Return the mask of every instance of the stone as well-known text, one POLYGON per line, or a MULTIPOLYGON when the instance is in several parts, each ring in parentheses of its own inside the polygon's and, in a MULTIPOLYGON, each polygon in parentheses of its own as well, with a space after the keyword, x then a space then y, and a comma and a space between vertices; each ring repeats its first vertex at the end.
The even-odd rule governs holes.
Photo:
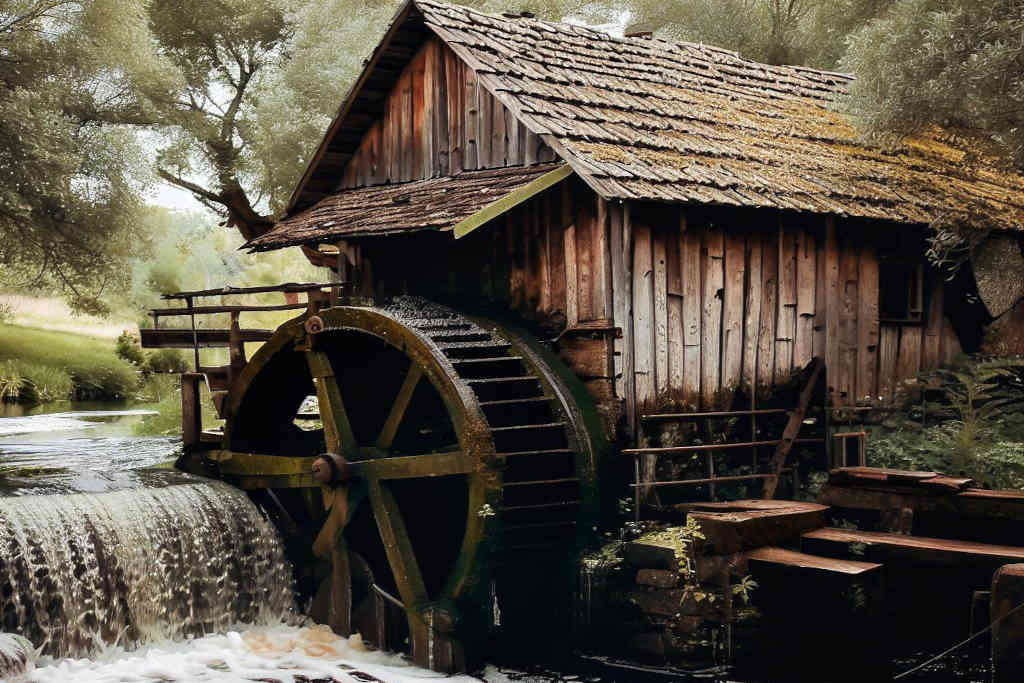
POLYGON ((687 592, 683 589, 663 589, 659 590, 632 590, 627 595, 628 600, 634 604, 645 614, 669 617, 674 617, 681 613, 681 605, 687 592))
POLYGON ((991 618, 994 624, 992 631, 992 653, 993 683, 1020 683, 1020 672, 1024 670, 1024 606, 1024 568, 1024 564, 1009 564, 1001 567, 994 573, 991 591, 991 618))
POLYGON ((631 637, 627 644, 627 648, 631 651, 638 654, 649 656, 664 657, 665 653, 665 643, 662 634, 657 632, 647 632, 635 634, 631 637))
POLYGON ((640 569, 654 569, 674 571, 678 568, 678 561, 675 550, 670 547, 639 541, 627 542, 623 549, 624 561, 632 567, 640 569))
POLYGON ((640 569, 637 573, 635 582, 638 584, 660 588, 674 588, 678 582, 678 574, 674 571, 659 569, 640 569))

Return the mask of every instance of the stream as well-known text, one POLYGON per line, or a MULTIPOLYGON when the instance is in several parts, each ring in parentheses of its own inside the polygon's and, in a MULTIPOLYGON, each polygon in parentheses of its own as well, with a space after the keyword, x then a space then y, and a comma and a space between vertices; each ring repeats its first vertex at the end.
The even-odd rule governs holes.
MULTIPOLYGON (((398 655, 368 651, 357 636, 345 640, 280 606, 289 602, 280 595, 242 609, 228 596, 238 590, 212 591, 221 596, 192 605, 176 584, 192 585, 191 595, 210 594, 210 586, 236 583, 239 572, 257 572, 240 585, 279 585, 284 561, 275 532, 240 492, 172 469, 181 448, 179 437, 146 435, 146 418, 156 413, 142 404, 65 403, 31 409, 0 403, 0 585, 4 592, 1 630, 34 637, 32 663, 20 680, 45 682, 184 681, 314 681, 407 683, 441 676, 409 665, 398 655), (262 547, 264 569, 251 569, 233 555, 262 547), (215 520, 235 517, 250 520, 231 529, 215 520), (27 582, 32 588, 11 598, 10 588, 27 582), (60 619, 34 616, 57 609, 60 619)), ((462 676, 443 678, 454 683, 522 681, 530 683, 636 683, 652 681, 736 680, 718 675, 684 676, 626 664, 579 660, 566 670, 531 669, 527 654, 511 669, 488 666, 479 677, 462 676)), ((925 683, 981 683, 987 679, 985 668, 976 665, 985 654, 974 647, 973 655, 963 654, 903 679, 925 683)), ((928 658, 924 655, 898 665, 903 671, 928 658)), ((0 638, 0 660, 9 644, 0 638)))

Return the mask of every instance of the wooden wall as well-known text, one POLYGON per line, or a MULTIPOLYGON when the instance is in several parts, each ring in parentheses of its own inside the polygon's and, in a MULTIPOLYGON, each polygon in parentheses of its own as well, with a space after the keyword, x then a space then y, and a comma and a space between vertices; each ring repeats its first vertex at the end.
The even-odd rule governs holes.
POLYGON ((473 71, 457 58, 437 37, 428 39, 404 69, 390 92, 380 94, 386 99, 383 114, 370 128, 343 173, 338 188, 345 188, 421 179, 453 174, 466 170, 531 164, 555 159, 553 152, 513 117, 510 112, 480 85, 473 71))
POLYGON ((615 320, 626 327, 615 358, 616 394, 627 398, 633 393, 640 410, 671 406, 710 410, 729 406, 737 388, 755 388, 764 397, 819 355, 827 361, 827 383, 834 404, 875 403, 891 397, 899 381, 941 364, 959 352, 957 337, 943 311, 943 285, 937 277, 929 280, 928 312, 925 325, 880 324, 878 312, 879 262, 877 246, 890 229, 817 216, 804 217, 772 211, 701 209, 630 204, 612 208, 613 243, 625 245, 613 282, 615 320))

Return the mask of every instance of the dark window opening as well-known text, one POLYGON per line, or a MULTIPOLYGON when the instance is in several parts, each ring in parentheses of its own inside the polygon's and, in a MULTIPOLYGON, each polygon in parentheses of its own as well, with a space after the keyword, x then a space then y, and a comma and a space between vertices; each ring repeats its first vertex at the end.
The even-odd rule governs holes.
POLYGON ((880 262, 879 278, 879 321, 918 324, 924 322, 924 267, 921 263, 889 262, 880 262))

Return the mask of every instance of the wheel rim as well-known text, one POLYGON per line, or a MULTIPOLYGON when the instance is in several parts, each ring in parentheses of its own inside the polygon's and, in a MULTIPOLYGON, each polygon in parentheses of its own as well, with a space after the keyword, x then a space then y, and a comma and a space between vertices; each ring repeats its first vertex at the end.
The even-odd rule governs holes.
MULTIPOLYGON (((286 417, 316 385, 327 448, 355 462, 365 481, 369 502, 400 597, 407 608, 414 661, 441 671, 459 668, 461 657, 456 641, 480 638, 487 629, 479 620, 489 616, 491 563, 502 516, 515 522, 517 515, 562 506, 564 515, 585 515, 588 531, 593 512, 578 492, 568 504, 559 486, 577 486, 586 472, 592 477, 594 454, 555 380, 537 371, 539 360, 507 340, 496 330, 462 318, 448 309, 408 300, 389 310, 342 307, 320 311, 317 334, 305 332, 306 316, 288 322, 255 354, 228 396, 229 416, 223 445, 230 450, 285 454, 293 441, 272 436, 274 403, 286 417), (393 492, 406 484, 395 481, 397 473, 418 483, 430 477, 415 478, 430 471, 465 478, 466 500, 462 542, 443 582, 425 581, 405 523, 409 505, 400 505, 393 492), (369 419, 360 400, 353 409, 352 390, 344 388, 351 376, 353 349, 371 357, 367 340, 390 349, 392 356, 407 359, 409 366, 394 370, 403 377, 390 381, 394 393, 385 417, 369 419), (579 474, 572 483, 569 477, 507 482, 518 493, 533 490, 538 504, 503 507, 503 473, 508 466, 516 479, 516 462, 526 462, 530 450, 515 451, 516 444, 556 437, 559 429, 565 432, 563 450, 579 474), (423 411, 416 405, 423 384, 430 387, 443 404, 456 438, 457 452, 410 453, 403 423, 423 411), (567 419, 558 423, 493 426, 497 411, 544 400, 557 407, 550 413, 567 419), (526 376, 532 372, 540 395, 521 399, 502 399, 515 383, 493 376, 521 362, 526 376), (283 379, 298 376, 294 386, 282 386, 283 379), (459 638, 444 637, 458 630, 459 638), (517 437, 517 428, 527 437, 517 437)), ((572 526, 579 531, 576 519, 536 524, 520 523, 517 528, 572 526)))

